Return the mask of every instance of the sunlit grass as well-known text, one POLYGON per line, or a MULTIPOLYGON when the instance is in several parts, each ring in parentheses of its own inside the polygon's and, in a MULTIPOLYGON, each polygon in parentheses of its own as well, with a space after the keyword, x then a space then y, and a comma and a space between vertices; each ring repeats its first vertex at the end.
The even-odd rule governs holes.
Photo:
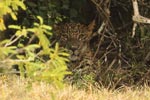
POLYGON ((0 100, 149 100, 150 94, 150 88, 145 86, 145 87, 138 89, 140 88, 133 89, 129 87, 125 87, 121 89, 113 90, 109 90, 105 88, 97 89, 89 85, 89 88, 87 89, 78 89, 74 86, 67 85, 65 88, 61 89, 56 88, 53 86, 52 85, 41 82, 32 82, 26 79, 21 79, 17 77, 13 76, 14 77, 1 76, 0 79, 0 100))

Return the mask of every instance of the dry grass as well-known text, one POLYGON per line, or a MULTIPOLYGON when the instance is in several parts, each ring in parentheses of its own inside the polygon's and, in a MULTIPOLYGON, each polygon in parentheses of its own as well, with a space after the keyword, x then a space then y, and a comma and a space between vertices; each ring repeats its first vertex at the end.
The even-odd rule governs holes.
POLYGON ((149 100, 150 94, 150 88, 148 87, 146 87, 142 89, 136 89, 126 88, 118 90, 114 90, 114 91, 102 88, 103 89, 98 90, 89 86, 89 88, 88 90, 80 89, 80 90, 72 86, 67 86, 63 89, 56 89, 54 86, 40 82, 34 82, 31 84, 28 83, 30 82, 24 79, 20 79, 15 77, 11 77, 1 76, 0 79, 0 100, 149 100))

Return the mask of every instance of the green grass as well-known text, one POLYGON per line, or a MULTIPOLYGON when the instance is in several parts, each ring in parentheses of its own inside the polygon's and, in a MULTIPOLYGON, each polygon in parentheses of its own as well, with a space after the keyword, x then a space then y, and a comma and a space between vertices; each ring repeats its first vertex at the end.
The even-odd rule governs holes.
POLYGON ((0 79, 0 100, 149 100, 150 96, 150 87, 144 86, 145 87, 138 89, 140 88, 133 89, 129 87, 125 87, 121 89, 113 90, 109 90, 105 88, 97 89, 89 85, 88 89, 78 89, 74 86, 66 85, 66 87, 62 89, 58 89, 56 88, 52 85, 41 82, 32 82, 31 84, 30 80, 25 79, 21 79, 17 77, 13 76, 14 77, 1 76, 0 79))

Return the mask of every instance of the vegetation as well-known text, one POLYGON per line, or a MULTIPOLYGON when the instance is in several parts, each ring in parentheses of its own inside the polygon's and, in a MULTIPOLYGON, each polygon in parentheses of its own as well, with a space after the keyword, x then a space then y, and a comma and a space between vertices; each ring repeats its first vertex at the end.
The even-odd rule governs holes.
POLYGON ((19 79, 15 77, 11 77, 7 78, 5 77, 1 77, 0 82, 0 90, 1 94, 0 95, 0 99, 5 100, 9 99, 14 100, 34 100, 32 99, 41 100, 117 100, 148 100, 150 95, 150 88, 145 86, 146 87, 140 88, 136 88, 124 87, 123 89, 111 90, 104 88, 100 87, 102 88, 97 89, 94 87, 90 85, 88 85, 88 89, 77 89, 76 87, 68 85, 64 88, 60 90, 61 89, 56 89, 56 88, 49 84, 46 84, 42 82, 38 83, 39 82, 33 82, 31 88, 31 84, 28 84, 28 81, 23 79, 19 79))
MULTIPOLYGON (((136 18, 132 17, 135 13, 133 6, 136 0, 94 0, 43 0, 20 0, 1 0, 0 3, 0 54, 0 77, 3 78, 8 75, 6 79, 0 81, 0 86, 2 94, 0 98, 4 99, 9 98, 13 95, 15 99, 25 94, 25 99, 27 99, 34 95, 39 99, 45 94, 40 94, 41 91, 33 90, 36 89, 47 91, 47 98, 58 99, 72 99, 76 100, 81 99, 85 100, 91 98, 86 95, 90 95, 92 99, 98 100, 100 98, 106 100, 109 94, 111 98, 127 99, 147 99, 149 92, 149 87, 145 87, 144 89, 128 89, 124 90, 119 88, 123 86, 134 87, 148 85, 150 84, 150 47, 149 40, 150 42, 150 32, 148 23, 149 21, 149 13, 150 9, 149 4, 149 0, 138 0, 138 5, 140 16, 145 16, 138 20, 136 18), (88 47, 93 54, 88 64, 83 64, 82 68, 74 68, 69 62, 70 53, 71 49, 63 46, 60 41, 65 33, 57 34, 57 31, 63 27, 56 28, 67 23, 76 23, 78 24, 89 28, 82 28, 87 30, 86 32, 92 35, 88 42, 89 42, 88 47), (19 74, 20 76, 19 83, 15 83, 18 78, 10 77, 15 74, 19 74), (63 91, 54 87, 62 87, 66 86, 63 91), (75 83, 71 87, 66 85, 65 83, 75 83), (140 22, 147 18, 147 24, 140 22), (74 96, 65 91, 71 91, 74 96), (56 91, 51 92, 47 87, 56 91), (18 91, 12 91, 18 87, 18 91), (79 94, 85 94, 85 96, 79 96, 79 94), (73 88, 75 87, 73 86, 81 88, 79 89, 73 88), (109 88, 104 90, 102 87, 109 88), (13 84, 14 88, 9 86, 13 84), (88 25, 93 22, 92 26, 88 25), (94 66, 94 69, 89 68, 94 66), (87 75, 83 72, 89 73, 87 75), (136 23, 137 26, 133 27, 136 23), (79 90, 84 89, 86 90, 79 90), (112 90, 117 89, 119 90, 112 90), (16 94, 21 93, 23 94, 16 94)), ((80 57, 80 63, 82 64, 86 59, 80 57)))
MULTIPOLYGON (((43 20, 40 16, 36 16, 39 21, 39 23, 33 23, 34 26, 31 28, 26 28, 26 26, 16 25, 10 25, 7 27, 16 30, 14 34, 9 39, 5 39, 0 42, 0 49, 2 52, 1 51, 0 56, 1 70, 2 74, 13 74, 12 70, 11 72, 12 66, 18 66, 20 75, 23 77, 25 76, 34 80, 45 81, 56 85, 57 86, 62 87, 63 85, 63 80, 65 75, 69 74, 71 73, 67 71, 67 64, 66 64, 69 60, 66 58, 70 55, 69 54, 59 48, 59 44, 58 46, 57 42, 54 48, 50 47, 50 42, 48 38, 48 36, 52 36, 51 30, 51 26, 48 26, 44 24, 43 20), (37 41, 35 42, 34 37, 37 41), (26 43, 25 44, 26 41, 30 41, 26 43)), ((3 32, 6 28, 5 24, 4 26, 4 21, 3 16, 7 15, 5 14, 10 14, 13 19, 17 21, 16 13, 19 9, 19 7, 24 8, 22 9, 26 10, 26 8, 23 2, 19 0, 14 2, 13 0, 1 1, 1 9, 4 9, 2 13, 1 14, 1 23, 2 27, 1 29, 1 33, 4 34, 3 32)), ((13 72, 16 73, 18 72, 13 72)))

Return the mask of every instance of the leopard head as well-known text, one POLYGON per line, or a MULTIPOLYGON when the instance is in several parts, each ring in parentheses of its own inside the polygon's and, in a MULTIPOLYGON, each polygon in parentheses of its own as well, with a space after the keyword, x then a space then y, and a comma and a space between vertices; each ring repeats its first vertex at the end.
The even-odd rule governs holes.
POLYGON ((60 42, 60 46, 61 44, 62 46, 67 48, 69 50, 71 57, 70 55, 70 60, 73 61, 77 61, 81 60, 82 57, 85 56, 86 53, 89 52, 90 48, 89 47, 89 42, 92 36, 91 37, 92 33, 93 30, 90 30, 91 26, 89 24, 88 26, 78 23, 65 23, 67 24, 62 24, 60 28, 60 25, 58 29, 57 27, 57 29, 62 31, 58 33, 61 34, 60 42))

